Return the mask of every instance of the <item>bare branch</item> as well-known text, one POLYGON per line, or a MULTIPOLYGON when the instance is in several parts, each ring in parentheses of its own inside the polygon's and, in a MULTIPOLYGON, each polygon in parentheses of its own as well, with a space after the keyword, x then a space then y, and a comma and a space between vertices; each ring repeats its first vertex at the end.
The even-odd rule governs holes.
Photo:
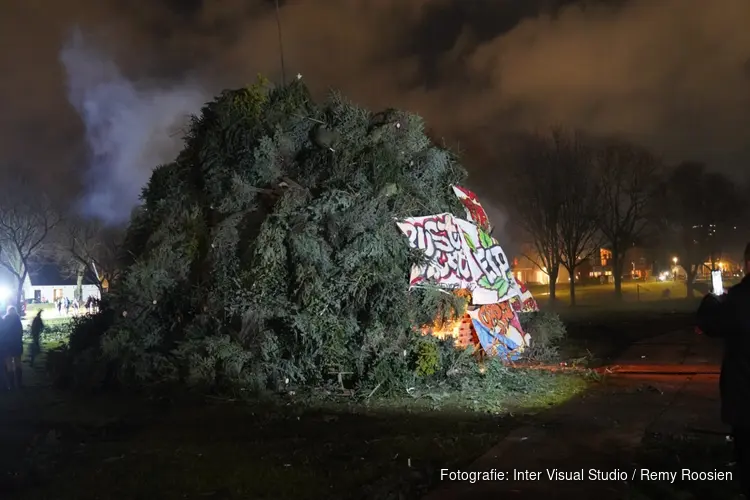
POLYGON ((96 221, 77 218, 70 218, 60 226, 53 236, 51 248, 54 252, 51 256, 65 274, 70 277, 82 276, 85 281, 97 285, 102 292, 102 282, 105 278, 109 282, 115 281, 119 275, 120 265, 120 254, 122 247, 124 232, 118 228, 107 227, 96 221))
POLYGON ((34 191, 30 186, 19 180, 12 180, 4 184, 4 193, 0 203, 0 265, 10 271, 17 278, 17 299, 19 303, 23 298, 23 285, 35 261, 43 254, 48 236, 53 229, 59 224, 61 219, 60 214, 55 208, 47 197, 34 191))
POLYGON ((599 229, 604 239, 610 246, 614 263, 613 270, 616 294, 621 297, 622 264, 626 249, 632 245, 644 232, 651 217, 649 211, 652 206, 651 202, 659 179, 660 161, 646 149, 615 139, 609 139, 600 143, 596 149, 594 161, 595 176, 598 180, 601 209, 597 219, 599 229))

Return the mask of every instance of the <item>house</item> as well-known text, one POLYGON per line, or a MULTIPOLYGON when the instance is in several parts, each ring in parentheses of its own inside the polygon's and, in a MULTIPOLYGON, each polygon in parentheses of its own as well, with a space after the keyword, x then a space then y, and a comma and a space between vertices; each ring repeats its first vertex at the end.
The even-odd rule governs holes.
MULTIPOLYGON (((77 292, 77 279, 74 277, 66 278, 62 276, 56 266, 47 264, 41 267, 37 270, 30 273, 24 288, 24 296, 26 300, 32 300, 38 303, 47 303, 56 301, 57 299, 67 297, 72 301, 75 297, 77 292)), ((96 284, 84 281, 81 295, 84 300, 90 296, 97 298, 101 298, 99 289, 96 284)))
MULTIPOLYGON (((528 284, 541 284, 545 285, 549 284, 549 277, 544 268, 540 268, 541 259, 536 258, 536 253, 530 245, 524 245, 519 255, 514 257, 511 268, 516 279, 528 284)), ((569 283, 569 275, 566 269, 561 266, 558 274, 557 283, 569 283)))
POLYGON ((698 268, 696 279, 710 279, 714 263, 718 269, 721 270, 723 277, 740 276, 744 265, 734 258, 728 253, 723 253, 720 255, 715 257, 715 261, 713 262, 709 259, 704 262, 703 265, 698 268))
POLYGON ((632 246, 625 251, 623 273, 623 277, 628 277, 635 279, 645 280, 651 278, 654 274, 654 264, 648 253, 644 248, 636 246, 632 246))
POLYGON ((577 270, 578 278, 586 281, 604 283, 613 282, 613 277, 612 268, 613 270, 612 254, 611 250, 605 248, 601 248, 582 263, 577 270))
MULTIPOLYGON (((576 282, 584 282, 613 283, 613 255, 610 249, 603 247, 579 265, 575 272, 576 282)), ((513 271, 516 278, 527 283, 536 284, 549 284, 549 275, 536 264, 542 261, 536 257, 536 253, 528 246, 523 246, 521 254, 513 259, 513 271)), ((653 264, 643 248, 634 246, 627 249, 624 256, 623 277, 633 279, 645 279, 653 276, 653 264)), ((569 275, 566 269, 561 266, 558 276, 557 284, 569 282, 569 275)))
MULTIPOLYGON (((622 278, 627 279, 640 280, 644 280, 653 276, 654 272, 653 262, 644 248, 636 246, 632 246, 624 251, 623 261, 622 278)), ((598 255, 594 255, 585 262, 580 265, 577 273, 593 281, 604 282, 613 282, 613 270, 614 266, 613 257, 613 252, 609 249, 605 247, 599 249, 598 255)))

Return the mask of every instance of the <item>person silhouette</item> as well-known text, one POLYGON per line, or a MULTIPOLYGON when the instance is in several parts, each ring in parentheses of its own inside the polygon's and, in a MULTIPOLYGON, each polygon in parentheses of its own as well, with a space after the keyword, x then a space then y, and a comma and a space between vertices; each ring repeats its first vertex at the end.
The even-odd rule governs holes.
POLYGON ((20 317, 17 312, 17 309, 13 306, 7 306, 7 313, 3 317, 0 326, 0 343, 2 346, 2 351, 8 389, 20 389, 22 386, 22 373, 21 358, 23 351, 23 328, 20 317))
POLYGON ((30 347, 30 365, 33 367, 35 359, 41 351, 40 340, 42 332, 44 328, 44 324, 41 317, 43 311, 40 309, 32 321, 30 328, 30 332, 32 340, 30 347))
POLYGON ((708 336, 724 339, 724 351, 720 378, 721 416, 724 423, 730 426, 733 439, 736 464, 742 493, 750 500, 750 312, 750 246, 749 242, 744 253, 744 265, 745 275, 740 283, 732 287, 721 296, 710 293, 703 298, 697 313, 697 328, 708 336))

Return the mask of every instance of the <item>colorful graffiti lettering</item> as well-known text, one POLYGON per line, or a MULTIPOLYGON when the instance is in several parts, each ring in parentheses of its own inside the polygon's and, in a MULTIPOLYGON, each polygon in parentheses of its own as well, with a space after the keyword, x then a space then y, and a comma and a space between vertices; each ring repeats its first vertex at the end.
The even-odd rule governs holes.
POLYGON ((411 269, 410 283, 413 287, 426 281, 432 282, 444 289, 460 289, 470 291, 472 303, 481 307, 468 311, 478 341, 488 355, 517 359, 531 341, 530 335, 524 333, 519 320, 518 313, 539 310, 536 302, 527 287, 515 278, 505 255, 499 244, 490 234, 490 226, 486 213, 473 192, 458 186, 453 186, 454 192, 465 207, 468 220, 455 217, 449 213, 420 217, 415 217, 396 222, 399 228, 407 237, 411 247, 422 251, 427 259, 425 264, 416 265, 411 269))
POLYGON ((439 282, 454 281, 457 286, 464 282, 472 281, 472 264, 464 251, 463 232, 453 221, 451 214, 442 214, 434 216, 410 219, 397 223, 408 239, 411 247, 422 250, 431 263, 424 272, 412 276, 411 285, 415 284, 425 280, 434 280, 439 282))
POLYGON ((485 305, 480 308, 478 314, 479 320, 487 329, 494 330, 503 335, 507 334, 507 328, 514 317, 515 313, 507 301, 501 303, 485 305))
POLYGON ((484 305, 477 310, 469 312, 482 347, 488 355, 505 357, 516 360, 530 343, 530 336, 524 333, 517 315, 512 306, 510 300, 500 303, 484 305))
POLYGON ((481 304, 494 303, 520 293, 515 285, 515 281, 511 273, 508 261, 500 245, 488 233, 471 223, 459 219, 455 222, 463 229, 468 251, 476 262, 480 273, 477 277, 477 283, 480 288, 494 292, 498 296, 496 300, 481 301, 481 304))
POLYGON ((423 251, 429 264, 414 266, 409 283, 413 286, 426 282, 434 282, 440 286, 452 289, 468 289, 472 291, 472 302, 477 305, 495 303, 520 294, 510 270, 508 261, 500 245, 487 233, 471 222, 453 217, 451 213, 412 218, 397 222, 400 229, 407 237, 411 247, 423 251))
POLYGON ((518 313, 519 312, 530 312, 539 310, 538 304, 533 297, 524 298, 524 296, 515 296, 509 301, 513 310, 518 313))
POLYGON ((475 193, 465 188, 458 186, 453 186, 454 192, 464 206, 466 210, 468 218, 478 225, 478 227, 488 232, 490 231, 490 224, 486 213, 478 199, 475 193))
POLYGON ((540 310, 539 309, 538 305, 531 292, 523 282, 517 279, 516 281, 518 284, 521 291, 520 298, 522 305, 522 311, 527 312, 540 310))
POLYGON ((530 312, 539 310, 538 304, 531 293, 523 282, 517 279, 516 282, 518 284, 521 294, 512 298, 510 302, 513 309, 517 312, 530 312))

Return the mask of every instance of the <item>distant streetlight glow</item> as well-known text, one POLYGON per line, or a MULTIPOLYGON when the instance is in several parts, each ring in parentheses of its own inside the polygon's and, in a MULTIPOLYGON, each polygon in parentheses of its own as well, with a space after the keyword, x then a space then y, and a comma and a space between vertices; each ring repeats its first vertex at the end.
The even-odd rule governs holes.
POLYGON ((676 256, 672 258, 673 263, 676 265, 678 261, 678 259, 676 256))
POLYGON ((9 288, 4 286, 0 286, 0 301, 4 301, 8 299, 10 297, 11 293, 10 289, 9 288))

